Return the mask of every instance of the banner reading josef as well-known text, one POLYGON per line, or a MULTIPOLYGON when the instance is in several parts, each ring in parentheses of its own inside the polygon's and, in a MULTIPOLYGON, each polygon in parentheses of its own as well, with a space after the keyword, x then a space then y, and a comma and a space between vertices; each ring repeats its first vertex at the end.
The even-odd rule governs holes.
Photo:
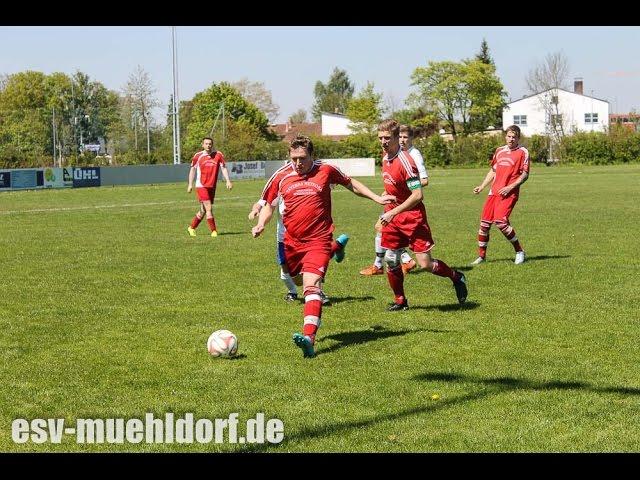
MULTIPOLYGON (((252 162, 227 162, 227 167, 230 174, 230 179, 234 180, 237 179, 246 179, 259 178, 263 179, 265 175, 265 161, 254 161, 252 162)), ((222 179, 222 175, 219 175, 218 180, 222 179)))
POLYGON ((100 167, 73 167, 73 188, 86 187, 91 187, 100 186, 100 167))

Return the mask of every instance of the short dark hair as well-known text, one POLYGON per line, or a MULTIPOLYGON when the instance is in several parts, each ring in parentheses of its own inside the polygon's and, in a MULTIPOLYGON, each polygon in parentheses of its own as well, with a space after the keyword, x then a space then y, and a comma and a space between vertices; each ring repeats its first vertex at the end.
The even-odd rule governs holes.
POLYGON ((399 133, 404 133, 404 132, 408 133, 409 136, 412 137, 414 136, 414 132, 411 126, 403 124, 399 126, 399 133))
POLYGON ((204 137, 202 140, 203 143, 206 140, 210 140, 213 144, 213 139, 210 137, 204 137))
POLYGON ((312 156, 314 152, 314 148, 312 140, 308 137, 304 135, 298 135, 290 142, 290 151, 297 148, 305 148, 308 154, 312 156))
POLYGON ((377 131, 386 131, 391 132, 394 137, 398 137, 399 133, 400 125, 396 120, 392 119, 386 119, 381 122, 378 126, 377 131))
POLYGON ((517 136, 519 139, 521 136, 521 129, 516 125, 511 125, 505 130, 505 134, 506 134, 510 131, 514 132, 517 136))

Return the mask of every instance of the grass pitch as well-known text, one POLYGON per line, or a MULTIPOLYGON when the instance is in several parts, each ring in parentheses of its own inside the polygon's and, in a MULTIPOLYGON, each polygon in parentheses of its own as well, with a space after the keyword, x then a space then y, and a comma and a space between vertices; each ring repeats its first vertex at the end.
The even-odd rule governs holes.
MULTIPOLYGON (((466 266, 475 258, 478 222, 486 191, 476 197, 470 190, 483 180, 486 170, 432 170, 424 201, 435 240, 434 256, 466 272, 469 284, 468 305, 459 309, 451 281, 425 273, 410 273, 405 283, 411 310, 389 314, 384 307, 393 299, 385 276, 363 278, 357 272, 373 261, 373 225, 382 208, 337 186, 333 194, 335 233, 348 232, 351 238, 343 264, 331 263, 325 287, 334 304, 324 309, 315 360, 304 359, 290 338, 302 325, 302 304, 286 304, 275 260, 275 221, 259 239, 252 239, 247 213, 263 187, 264 181, 235 182, 232 192, 219 187, 214 210, 220 235, 212 240, 204 221, 194 239, 185 230, 198 206, 183 184, 0 193, 0 355, 0 451, 55 451, 486 452, 640 451, 640 314, 638 237, 640 232, 640 165, 605 167, 534 167, 511 219, 529 258, 524 265, 513 265, 514 250, 494 226, 486 263, 472 269, 466 266), (60 444, 13 443, 10 426, 15 418, 64 418, 69 426, 78 418, 143 418, 148 411, 162 419, 166 412, 212 419, 238 412, 242 423, 260 412, 285 422, 285 440, 278 445, 202 444, 79 444, 66 434, 60 444), (232 360, 210 358, 205 345, 210 332, 222 328, 238 335, 240 356, 232 360)), ((378 191, 381 185, 378 177, 360 179, 378 191)))

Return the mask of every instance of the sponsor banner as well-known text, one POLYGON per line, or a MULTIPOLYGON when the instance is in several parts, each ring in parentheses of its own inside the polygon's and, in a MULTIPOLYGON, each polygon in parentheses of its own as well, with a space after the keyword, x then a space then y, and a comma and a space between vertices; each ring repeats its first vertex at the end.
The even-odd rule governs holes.
POLYGON ((11 172, 9 171, 0 171, 0 189, 10 189, 11 187, 11 172))
MULTIPOLYGON (((265 178, 265 161, 242 161, 240 162, 226 162, 226 164, 229 174, 231 180, 260 178, 261 179, 265 178)), ((224 180, 220 173, 218 180, 224 180)))
MULTIPOLYGON (((11 189, 21 189, 38 188, 38 171, 34 169, 26 169, 24 170, 13 170, 11 173, 11 189)), ((40 182, 40 186, 42 186, 44 182, 40 182)))
POLYGON ((100 186, 100 167, 73 167, 73 188, 88 187, 93 187, 100 186))
POLYGON ((71 187, 73 182, 72 171, 72 167, 66 167, 66 169, 53 167, 49 167, 44 169, 44 188, 56 188, 71 187), (65 181, 65 171, 67 169, 69 170, 68 177, 69 177, 68 181, 65 181))

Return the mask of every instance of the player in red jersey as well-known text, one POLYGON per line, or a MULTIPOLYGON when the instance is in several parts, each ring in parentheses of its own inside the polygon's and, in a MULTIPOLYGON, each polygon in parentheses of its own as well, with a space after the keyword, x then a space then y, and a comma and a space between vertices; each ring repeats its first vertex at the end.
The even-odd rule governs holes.
POLYGON ((293 335, 294 343, 303 350, 303 357, 315 357, 314 345, 316 334, 321 322, 322 304, 320 293, 322 280, 326 273, 330 258, 337 253, 332 245, 334 227, 331 212, 331 185, 340 184, 357 195, 365 197, 383 205, 395 199, 391 196, 378 196, 360 182, 347 176, 336 167, 314 160, 314 150, 312 141, 307 137, 299 135, 292 140, 289 149, 290 163, 276 171, 267 183, 263 191, 262 198, 264 205, 259 213, 257 225, 252 228, 253 237, 257 237, 263 232, 273 213, 273 202, 279 195, 284 203, 282 218, 286 229, 284 240, 286 266, 292 278, 302 273, 303 291, 305 299, 303 314, 303 331, 293 335))
POLYGON ((212 206, 215 198, 216 184, 219 170, 221 170, 222 175, 226 182, 226 188, 230 190, 233 186, 230 180, 224 157, 221 151, 213 151, 213 140, 209 137, 205 137, 202 144, 203 150, 195 154, 192 159, 190 171, 189 171, 187 192, 191 193, 195 179, 196 192, 200 203, 200 209, 196 214, 187 230, 190 236, 196 237, 196 229, 205 215, 211 232, 211 237, 217 237, 217 229, 214 217, 212 211, 212 206))
POLYGON ((461 305, 466 301, 467 295, 466 279, 463 273, 452 269, 444 261, 432 258, 431 251, 434 245, 423 201, 423 189, 416 164, 408 151, 402 150, 399 141, 399 123, 389 118, 378 125, 378 138, 384 152, 382 163, 382 174, 385 192, 396 197, 396 203, 385 205, 384 212, 380 217, 382 225, 382 235, 381 246, 386 249, 384 259, 387 266, 387 277, 394 294, 394 302, 388 307, 389 311, 408 310, 408 303, 404 290, 404 277, 401 265, 402 248, 409 247, 415 253, 417 262, 420 267, 436 275, 449 278, 453 283, 458 301, 461 305))
POLYGON ((509 218, 518 199, 520 186, 529 178, 529 154, 527 149, 519 144, 521 132, 519 126, 513 125, 506 128, 506 146, 497 148, 492 158, 491 167, 482 183, 473 189, 473 194, 479 194, 489 183, 493 182, 482 210, 478 239, 479 256, 471 265, 477 265, 485 261, 491 224, 493 223, 513 245, 516 253, 514 264, 522 264, 525 260, 525 254, 513 228, 509 222, 509 218))

